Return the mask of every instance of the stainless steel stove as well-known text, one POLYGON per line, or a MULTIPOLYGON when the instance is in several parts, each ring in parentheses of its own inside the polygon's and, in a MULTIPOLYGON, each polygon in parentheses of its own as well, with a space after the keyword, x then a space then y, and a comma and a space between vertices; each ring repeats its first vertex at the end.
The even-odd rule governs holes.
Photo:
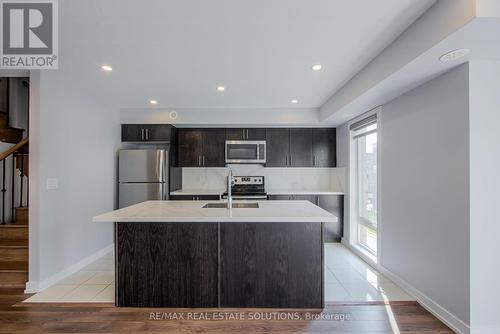
MULTIPOLYGON (((267 195, 265 191, 265 187, 264 176, 233 176, 232 180, 231 185, 232 198, 236 200, 267 200, 267 195)), ((223 194, 223 198, 227 198, 227 191, 223 194)))

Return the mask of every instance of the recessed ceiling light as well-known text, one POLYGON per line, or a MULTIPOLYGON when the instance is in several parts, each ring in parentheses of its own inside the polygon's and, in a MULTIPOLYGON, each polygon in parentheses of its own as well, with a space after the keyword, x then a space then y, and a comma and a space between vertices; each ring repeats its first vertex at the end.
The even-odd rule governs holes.
POLYGON ((470 50, 468 49, 462 48, 464 49, 459 49, 451 51, 441 56, 439 59, 442 62, 447 62, 456 60, 465 56, 470 53, 470 50))
POLYGON ((151 104, 155 105, 159 102, 157 100, 151 100, 149 101, 150 103, 151 104))
POLYGON ((296 99, 292 99, 290 102, 293 104, 297 104, 298 102, 298 100, 296 99))
POLYGON ((225 91, 225 87, 223 86, 217 86, 217 91, 221 92, 225 91))
POLYGON ((102 64, 101 69, 105 71, 110 72, 113 70, 111 66, 109 65, 103 65, 102 64))
POLYGON ((313 71, 318 71, 322 69, 322 65, 320 64, 316 64, 311 67, 313 71))

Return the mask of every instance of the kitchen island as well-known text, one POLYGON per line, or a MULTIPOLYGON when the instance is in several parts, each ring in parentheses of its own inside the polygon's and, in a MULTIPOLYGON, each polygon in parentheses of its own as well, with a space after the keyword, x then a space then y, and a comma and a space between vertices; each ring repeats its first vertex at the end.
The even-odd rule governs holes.
POLYGON ((220 207, 227 203, 219 201, 149 201, 93 217, 95 222, 115 222, 116 276, 116 306, 132 307, 268 307, 291 308, 320 308, 324 307, 323 290, 323 223, 337 221, 337 217, 307 201, 261 201, 243 204, 233 203, 237 208, 230 209, 220 207))

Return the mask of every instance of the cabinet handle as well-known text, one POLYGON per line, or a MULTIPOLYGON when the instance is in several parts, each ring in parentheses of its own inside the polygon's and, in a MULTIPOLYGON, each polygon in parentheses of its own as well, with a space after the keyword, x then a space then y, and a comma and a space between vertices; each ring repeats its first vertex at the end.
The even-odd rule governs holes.
POLYGON ((199 156, 198 159, 198 166, 201 166, 201 156, 199 156))
POLYGON ((202 165, 205 166, 205 157, 203 154, 202 161, 202 165))
POLYGON ((316 159, 314 155, 313 156, 313 166, 316 166, 316 159))
POLYGON ((249 135, 249 131, 247 128, 246 133, 246 138, 248 141, 249 135))
POLYGON ((143 142, 144 138, 144 129, 141 129, 141 139, 143 142))
POLYGON ((290 157, 289 162, 290 160, 289 166, 292 166, 292 157, 290 154, 290 157))
POLYGON ((146 140, 148 141, 149 139, 149 129, 145 129, 146 140))
POLYGON ((246 130, 242 129, 242 139, 245 139, 245 131, 246 130))

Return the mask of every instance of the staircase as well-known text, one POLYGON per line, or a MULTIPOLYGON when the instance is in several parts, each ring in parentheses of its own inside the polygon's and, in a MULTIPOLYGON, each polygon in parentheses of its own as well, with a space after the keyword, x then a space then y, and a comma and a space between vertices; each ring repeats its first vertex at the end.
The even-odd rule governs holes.
MULTIPOLYGON (((29 116, 27 109, 19 107, 20 98, 29 99, 29 79, 18 81, 4 77, 0 77, 0 140, 2 148, 0 152, 0 288, 24 288, 28 278, 28 167, 29 163, 28 146, 29 138, 23 138, 24 130, 9 126, 12 124, 23 124, 18 121, 29 116), (14 116, 17 121, 10 122, 14 116), (11 101, 11 97, 16 101, 11 101)), ((29 105, 29 100, 23 100, 22 105, 29 105)))
POLYGON ((23 222, 16 222, 12 224, 8 224, 0 225, 0 288, 24 288, 26 283, 28 280, 28 226, 27 221, 23 222))
POLYGON ((0 154, 0 166, 2 169, 2 174, 0 174, 0 185, 2 186, 0 194, 0 217, 1 221, 0 226, 0 288, 24 288, 28 278, 28 222, 29 210, 27 206, 27 189, 23 189, 23 185, 28 176, 28 138, 25 138, 8 150, 0 154), (12 164, 11 174, 6 178, 5 171, 8 163, 12 164), (6 198, 10 197, 11 203, 11 208, 7 208, 6 198), (10 183, 10 189, 7 189, 9 185, 5 182, 9 177, 14 181, 10 183), (7 209, 11 211, 8 221, 6 221, 6 213, 7 209), (13 206, 17 203, 17 207, 13 206))

